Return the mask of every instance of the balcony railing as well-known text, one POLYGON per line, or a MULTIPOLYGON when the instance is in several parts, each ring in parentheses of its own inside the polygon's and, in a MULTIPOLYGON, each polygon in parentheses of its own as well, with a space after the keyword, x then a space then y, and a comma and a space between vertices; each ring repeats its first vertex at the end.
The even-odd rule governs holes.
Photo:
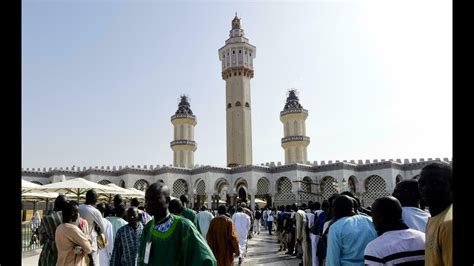
POLYGON ((176 141, 172 141, 170 144, 171 147, 175 145, 196 145, 196 142, 191 140, 174 140, 176 141))
POLYGON ((280 116, 281 116, 292 113, 306 113, 307 115, 308 111, 308 110, 302 108, 300 109, 292 109, 284 110, 280 112, 280 116))
POLYGON ((196 119, 195 118, 196 116, 195 115, 187 114, 176 114, 172 116, 171 117, 171 121, 175 119, 184 118, 196 119))
POLYGON ((306 136, 288 136, 290 137, 285 137, 281 139, 281 142, 282 144, 287 142, 296 141, 305 141, 309 142, 310 140, 310 138, 306 136))

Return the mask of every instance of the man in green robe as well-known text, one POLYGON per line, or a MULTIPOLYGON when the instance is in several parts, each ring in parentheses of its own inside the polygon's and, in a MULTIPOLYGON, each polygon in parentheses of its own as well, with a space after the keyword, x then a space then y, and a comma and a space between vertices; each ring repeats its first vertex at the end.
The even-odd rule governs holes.
POLYGON ((146 191, 145 196, 145 207, 154 218, 143 229, 138 256, 138 265, 151 265, 155 266, 162 265, 190 265, 217 266, 217 262, 212 251, 193 223, 186 218, 169 213, 168 208, 170 200, 170 192, 168 187, 160 182, 152 184, 146 191))
POLYGON ((198 221, 197 219, 196 212, 193 210, 187 207, 189 203, 189 200, 187 195, 184 194, 180 196, 180 200, 181 202, 183 207, 182 214, 183 217, 188 219, 199 229, 198 221))

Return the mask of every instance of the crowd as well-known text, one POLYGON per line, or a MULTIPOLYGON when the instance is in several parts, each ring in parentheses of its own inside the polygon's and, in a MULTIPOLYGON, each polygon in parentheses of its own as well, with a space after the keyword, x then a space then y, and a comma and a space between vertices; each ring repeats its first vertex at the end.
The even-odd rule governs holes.
POLYGON ((161 182, 151 184, 146 190, 144 207, 136 198, 132 200, 130 208, 126 209, 120 195, 115 196, 112 207, 104 203, 97 204, 97 193, 93 190, 88 190, 84 205, 69 200, 62 194, 56 198, 53 212, 43 218, 38 228, 39 240, 43 245, 38 265, 229 265, 233 265, 235 258, 242 265, 247 253, 247 240, 262 232, 275 235, 280 246, 278 251, 301 259, 301 265, 452 265, 452 167, 442 162, 426 165, 421 171, 419 180, 403 180, 397 184, 392 195, 376 199, 370 209, 362 207, 358 198, 349 191, 334 195, 321 203, 311 201, 307 204, 298 204, 251 210, 244 201, 236 206, 219 206, 217 210, 207 210, 205 206, 197 211, 188 208, 189 200, 185 194, 178 199, 171 199, 169 188, 161 182))

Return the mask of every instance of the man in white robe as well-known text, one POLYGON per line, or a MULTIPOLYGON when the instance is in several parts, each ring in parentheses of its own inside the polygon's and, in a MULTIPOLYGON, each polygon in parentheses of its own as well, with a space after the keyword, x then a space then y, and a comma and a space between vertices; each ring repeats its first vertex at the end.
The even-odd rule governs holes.
POLYGON ((241 264, 243 260, 243 259, 246 255, 247 247, 247 238, 251 223, 250 218, 248 215, 243 212, 243 208, 239 206, 236 213, 231 217, 233 221, 237 232, 240 252, 239 259, 239 264, 241 264))
POLYGON ((211 221, 214 217, 211 212, 207 211, 206 205, 205 207, 204 204, 201 208, 201 210, 196 216, 198 222, 199 228, 200 226, 200 231, 203 237, 206 239, 207 234, 210 224, 211 221))
MULTIPOLYGON (((101 249, 98 251, 100 264, 102 266, 109 266, 114 246, 113 227, 111 223, 111 222, 104 218, 102 218, 105 227, 105 231, 104 233, 107 240, 107 243, 105 248, 101 249)), ((102 203, 97 205, 97 208, 101 213, 103 216, 105 212, 105 204, 102 203)))
POLYGON ((86 196, 86 200, 85 204, 81 204, 78 209, 80 216, 88 222, 88 232, 90 232, 90 236, 89 236, 92 241, 92 251, 91 255, 95 266, 100 266, 99 254, 98 251, 99 251, 97 243, 97 236, 98 236, 97 232, 94 228, 96 223, 102 233, 105 233, 105 227, 102 215, 99 210, 94 207, 97 202, 97 195, 95 191, 91 189, 91 190, 87 191, 86 196))

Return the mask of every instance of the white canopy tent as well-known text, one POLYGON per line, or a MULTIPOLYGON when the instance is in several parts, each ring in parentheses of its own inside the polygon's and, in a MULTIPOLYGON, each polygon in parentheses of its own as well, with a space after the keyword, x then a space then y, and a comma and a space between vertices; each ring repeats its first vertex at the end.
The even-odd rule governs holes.
POLYGON ((88 190, 93 189, 99 194, 115 193, 116 194, 119 192, 112 187, 99 184, 82 178, 75 178, 69 180, 53 183, 46 185, 41 186, 41 190, 47 192, 56 192, 68 194, 72 194, 76 196, 79 202, 81 195, 85 194, 88 190))
POLYGON ((108 199, 109 203, 110 203, 113 197, 118 194, 125 198, 132 198, 136 197, 138 198, 142 198, 144 197, 144 193, 139 193, 138 191, 140 190, 135 191, 130 189, 126 189, 116 185, 112 183, 108 183, 110 184, 104 185, 113 189, 114 189, 114 192, 111 191, 110 193, 103 193, 103 197, 104 196, 108 199))
POLYGON ((127 189, 133 193, 133 196, 137 197, 141 197, 144 198, 145 194, 145 192, 137 189, 135 188, 134 188, 127 189))
POLYGON ((42 191, 38 189, 44 187, 41 185, 36 184, 22 179, 21 181, 22 189, 22 196, 24 193, 33 192, 40 192, 42 191))

